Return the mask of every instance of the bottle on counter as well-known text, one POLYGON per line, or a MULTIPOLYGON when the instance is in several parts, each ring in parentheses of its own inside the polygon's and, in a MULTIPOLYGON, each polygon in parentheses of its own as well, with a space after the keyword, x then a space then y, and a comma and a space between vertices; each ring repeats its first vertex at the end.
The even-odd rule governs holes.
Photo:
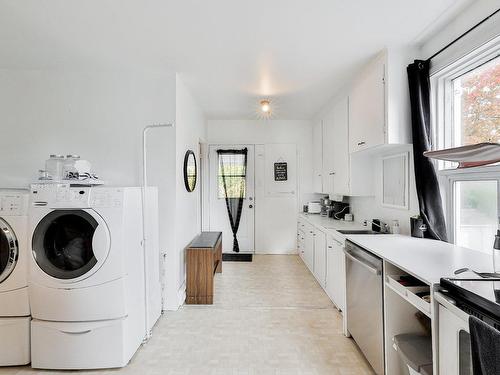
POLYGON ((393 234, 400 234, 400 227, 399 222, 398 220, 394 220, 392 221, 391 232, 393 234))
POLYGON ((69 154, 71 155, 67 155, 64 163, 63 172, 63 178, 66 179, 68 178, 68 174, 70 173, 74 173, 76 172, 75 163, 80 159, 80 155, 73 155, 69 154))

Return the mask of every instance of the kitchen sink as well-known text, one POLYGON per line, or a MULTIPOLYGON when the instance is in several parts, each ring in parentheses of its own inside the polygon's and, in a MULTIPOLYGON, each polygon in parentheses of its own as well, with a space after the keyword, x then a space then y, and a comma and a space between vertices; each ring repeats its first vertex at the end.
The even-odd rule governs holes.
POLYGON ((382 234, 379 232, 374 231, 367 229, 365 230, 337 230, 339 233, 348 235, 351 234, 382 234))

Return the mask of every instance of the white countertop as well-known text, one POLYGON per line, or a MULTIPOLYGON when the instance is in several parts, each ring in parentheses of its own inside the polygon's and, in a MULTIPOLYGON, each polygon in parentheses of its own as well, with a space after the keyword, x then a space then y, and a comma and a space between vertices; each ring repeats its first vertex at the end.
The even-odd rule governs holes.
MULTIPOLYGON (((387 234, 369 235, 361 235, 341 235, 345 238, 362 247, 412 275, 429 284, 438 284, 441 277, 452 277, 455 270, 466 267, 471 268, 477 271, 492 272, 493 268, 492 256, 482 252, 461 247, 440 241, 415 238, 408 236, 387 234)), ((316 215, 302 215, 312 224, 322 228, 327 232, 343 229, 368 229, 359 223, 339 221, 316 215)))
POLYGON ((365 230, 368 228, 360 223, 351 221, 335 220, 318 214, 314 214, 300 213, 299 215, 306 219, 309 223, 321 229, 326 232, 338 237, 345 239, 346 235, 336 232, 339 230, 365 230))

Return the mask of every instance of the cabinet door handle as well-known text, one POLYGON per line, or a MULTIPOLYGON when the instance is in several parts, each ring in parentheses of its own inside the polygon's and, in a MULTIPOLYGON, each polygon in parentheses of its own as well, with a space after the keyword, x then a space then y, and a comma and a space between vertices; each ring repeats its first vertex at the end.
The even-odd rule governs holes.
POLYGON ((344 244, 341 242, 335 239, 334 240, 337 244, 339 246, 342 248, 344 247, 344 244))
POLYGON ((328 246, 329 250, 330 249, 334 248, 332 246, 328 246))
POLYGON ((359 146, 364 145, 367 143, 364 141, 359 142, 356 144, 359 146))
POLYGON ((330 172, 329 175, 335 175, 335 172, 330 172))

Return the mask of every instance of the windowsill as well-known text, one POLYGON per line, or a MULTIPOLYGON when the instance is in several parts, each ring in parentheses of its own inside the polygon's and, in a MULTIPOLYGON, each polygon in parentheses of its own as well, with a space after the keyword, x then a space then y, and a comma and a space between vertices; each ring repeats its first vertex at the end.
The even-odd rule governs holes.
POLYGON ((494 164, 494 165, 466 168, 451 168, 447 169, 437 170, 438 175, 445 176, 457 175, 466 174, 473 174, 477 173, 486 174, 496 174, 498 177, 498 173, 500 173, 500 164, 494 164))

